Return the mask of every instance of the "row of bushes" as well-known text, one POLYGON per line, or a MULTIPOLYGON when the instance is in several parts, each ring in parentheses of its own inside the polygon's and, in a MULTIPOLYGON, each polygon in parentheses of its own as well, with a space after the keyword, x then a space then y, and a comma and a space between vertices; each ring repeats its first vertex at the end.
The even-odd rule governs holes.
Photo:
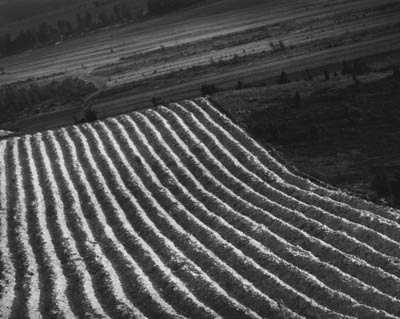
POLYGON ((123 2, 118 2, 112 8, 98 12, 87 11, 79 12, 71 19, 59 19, 56 23, 51 23, 44 21, 35 27, 29 28, 22 30, 14 37, 9 34, 0 35, 0 56, 6 56, 22 52, 31 49, 56 43, 66 38, 106 26, 127 22, 133 19, 134 15, 130 6, 123 2))
MULTIPOLYGON (((103 27, 131 21, 135 15, 130 6, 126 3, 121 1, 112 6, 111 10, 105 9, 99 12, 95 11, 87 11, 79 12, 71 19, 60 19, 55 23, 51 23, 44 21, 37 26, 20 31, 19 34, 14 37, 9 34, 0 35, 0 56, 6 56, 22 52, 31 49, 56 43, 66 38, 103 27)), ((190 0, 148 0, 148 12, 155 14, 163 14, 198 3, 200 1, 190 0)), ((144 7, 140 15, 147 11, 144 7)))
POLYGON ((25 114, 34 113, 42 105, 47 102, 59 102, 64 103, 79 100, 91 93, 95 92, 96 88, 92 83, 76 78, 67 78, 61 81, 53 81, 41 86, 35 83, 28 86, 10 85, 4 85, 0 87, 0 111, 1 113, 0 122, 3 122, 14 119, 25 114))

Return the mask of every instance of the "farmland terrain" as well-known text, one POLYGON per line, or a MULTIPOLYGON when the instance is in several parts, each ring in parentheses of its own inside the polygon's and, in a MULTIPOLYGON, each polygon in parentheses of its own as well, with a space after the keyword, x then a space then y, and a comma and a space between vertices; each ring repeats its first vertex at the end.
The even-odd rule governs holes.
POLYGON ((262 144, 271 145, 286 159, 297 168, 320 180, 376 201, 382 201, 400 207, 399 175, 400 171, 400 115, 399 111, 400 99, 400 78, 399 73, 395 76, 390 71, 381 73, 358 75, 355 82, 351 75, 343 76, 330 74, 330 79, 326 79, 323 75, 300 81, 293 81, 288 84, 221 92, 214 95, 213 100, 227 114, 262 144), (379 183, 384 185, 376 185, 379 178, 383 179, 379 183))
POLYGON ((144 110, 88 124, 78 125, 0 140, 0 248, 0 312, 4 318, 37 317, 39 313, 45 318, 382 318, 398 318, 400 314, 399 292, 400 288, 400 212, 359 199, 337 190, 321 186, 294 173, 203 98, 144 110))
MULTIPOLYGON (((35 0, 19 15, 4 15, 0 23, 0 318, 229 318, 350 318, 400 318, 400 0, 201 0, 111 0, 59 1, 35 0)), ((0 0, 0 9, 20 4, 0 0)))
MULTIPOLYGON (((400 3, 394 0, 334 1, 264 1, 254 0, 248 1, 224 0, 158 17, 139 23, 112 29, 63 42, 56 46, 39 49, 1 59, 0 64, 5 69, 0 78, 1 84, 28 85, 33 81, 39 83, 71 77, 79 77, 96 85, 99 93, 91 99, 91 104, 101 117, 119 114, 151 104, 152 99, 163 100, 195 97, 199 95, 202 84, 212 83, 222 87, 236 86, 237 81, 267 81, 276 78, 281 72, 294 73, 307 69, 322 70, 326 67, 340 69, 342 60, 377 57, 390 54, 395 56, 395 60, 386 63, 395 63, 399 53, 400 3)), ((27 118, 13 123, 5 123, 4 128, 23 129, 32 131, 75 122, 73 116, 83 110, 68 104, 42 116, 34 117, 25 111, 27 118)))

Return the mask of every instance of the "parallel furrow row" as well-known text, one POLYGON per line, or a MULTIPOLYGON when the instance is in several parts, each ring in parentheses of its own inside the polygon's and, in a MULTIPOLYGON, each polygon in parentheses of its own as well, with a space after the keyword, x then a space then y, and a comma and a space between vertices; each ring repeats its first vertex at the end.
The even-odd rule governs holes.
MULTIPOLYGON (((168 237, 175 246, 184 254, 201 266, 205 264, 209 265, 206 269, 209 275, 220 281, 223 287, 229 285, 230 288, 235 287, 235 289, 229 290, 232 294, 240 296, 240 299, 248 300, 248 308, 254 307, 264 316, 271 314, 273 308, 278 309, 276 305, 250 283, 245 280, 238 274, 199 242, 192 234, 188 233, 172 218, 169 215, 165 209, 165 203, 159 201, 154 195, 150 189, 146 187, 145 182, 141 176, 147 163, 141 162, 144 165, 136 165, 137 172, 131 169, 124 177, 129 176, 129 179, 121 180, 121 176, 116 170, 112 171, 114 164, 109 159, 108 166, 104 167, 103 173, 108 173, 109 180, 116 182, 114 187, 123 188, 128 183, 128 188, 131 193, 135 195, 140 205, 144 208, 152 223, 156 225, 158 232, 168 237), (217 277, 217 270, 222 275, 217 277), (271 306, 268 305, 271 301, 271 306)), ((178 267, 185 268, 184 260, 181 256, 174 268, 178 267)), ((96 138, 97 132, 92 130, 97 143, 102 144, 102 139, 96 138)), ((103 152, 97 152, 97 155, 108 151, 104 150, 103 152)), ((108 155, 104 158, 110 158, 108 155)), ((239 311, 246 309, 241 306, 242 310, 239 311)))
POLYGON ((204 318, 400 318, 400 214, 396 210, 376 205, 341 192, 318 185, 292 172, 218 110, 206 98, 163 106, 98 122, 9 139, 0 143, 0 318, 204 318))
POLYGON ((1 271, 0 276, 0 313, 2 317, 7 318, 10 316, 14 294, 14 288, 16 284, 15 277, 15 268, 11 259, 11 254, 9 246, 8 235, 7 210, 8 206, 7 204, 6 183, 7 176, 6 173, 6 164, 7 154, 6 150, 7 148, 5 142, 1 142, 0 145, 0 267, 1 271))
MULTIPOLYGON (((91 278, 79 252, 77 248, 77 244, 68 226, 68 218, 69 212, 65 210, 63 202, 60 196, 60 190, 56 182, 48 152, 42 139, 42 136, 38 135, 34 143, 34 150, 32 155, 36 160, 37 165, 31 165, 32 191, 32 197, 36 199, 39 204, 40 214, 46 215, 46 212, 53 212, 53 214, 48 214, 49 222, 49 230, 54 241, 57 254, 62 263, 68 282, 67 294, 71 302, 72 308, 78 317, 84 318, 87 314, 92 314, 99 318, 103 318, 107 317, 104 312, 95 295, 91 278), (41 187, 41 185, 48 185, 48 187, 41 187)), ((57 163, 57 158, 53 157, 53 161, 57 163)))
MULTIPOLYGON (((196 175, 198 171, 198 177, 200 181, 202 179, 202 175, 206 175, 204 173, 199 166, 192 166, 193 168, 192 170, 196 175)), ((180 158, 184 158, 185 148, 180 148, 182 149, 177 150, 177 154, 179 154, 180 158)), ((161 149, 157 149, 157 153, 160 154, 170 154, 172 150, 168 150, 166 151, 161 149)), ((211 185, 216 182, 211 179, 208 179, 202 184, 207 186, 211 185)), ((212 190, 210 191, 212 192, 220 194, 221 194, 221 188, 216 188, 212 190)), ((236 199, 233 197, 227 200, 226 199, 226 203, 231 203, 236 199)), ((218 207, 218 213, 221 214, 221 207, 216 206, 218 207)), ((202 200, 206 203, 206 201, 203 196, 202 200)), ((173 161, 169 160, 167 160, 168 162, 173 163, 173 161)), ((178 165, 179 168, 183 165, 178 165)), ((163 142, 162 144, 168 144, 164 142, 163 142)), ((158 124, 158 127, 160 127, 160 124, 158 124)), ((154 142, 150 144, 154 145, 154 142)), ((192 188, 196 186, 190 186, 192 188)), ((385 295, 386 298, 383 299, 388 299, 385 295)), ((208 175, 212 176, 211 174, 208 175)), ((237 207, 234 208, 237 209, 237 207)), ((213 209, 216 210, 216 208, 213 209)), ((229 221, 232 222, 232 220, 229 221)), ((250 232, 251 234, 251 229, 250 232)))
MULTIPOLYGON (((118 261, 124 269, 128 269, 131 276, 122 278, 115 266, 116 249, 112 240, 113 234, 102 213, 101 207, 87 182, 85 174, 78 160, 76 146, 63 129, 49 138, 53 143, 53 149, 56 153, 56 157, 60 159, 60 165, 55 168, 55 174, 60 185, 63 190, 62 199, 66 206, 67 210, 74 214, 70 219, 70 223, 75 233, 81 254, 89 268, 95 285, 94 289, 101 303, 111 317, 130 318, 134 317, 141 318, 145 317, 141 311, 135 306, 127 295, 125 285, 130 282, 134 283, 135 277, 131 270, 129 261, 122 256, 118 261)), ((140 289, 139 285, 135 288, 140 289)))
MULTIPOLYGON (((328 217, 333 218, 336 216, 341 216, 340 222, 342 227, 349 226, 345 228, 346 233, 353 231, 354 236, 359 236, 361 240, 377 245, 376 249, 380 249, 385 250, 395 256, 400 256, 399 248, 400 230, 400 224, 392 220, 387 219, 372 212, 353 209, 342 204, 315 194, 285 182, 284 176, 282 179, 272 177, 272 181, 268 178, 268 182, 294 197, 313 206, 321 208, 319 214, 314 213, 315 218, 320 218, 324 217, 323 222, 328 221, 328 217)), ((258 161, 253 159, 250 152, 246 151, 245 147, 229 136, 229 134, 212 122, 211 118, 199 107, 194 103, 189 103, 185 104, 186 111, 197 121, 203 123, 207 132, 216 136, 227 149, 235 154, 235 160, 242 163, 261 177, 270 176, 272 171, 258 161)), ((184 109, 175 104, 174 108, 184 109)), ((296 204, 299 206, 299 200, 296 204)))
POLYGON ((189 102, 196 110, 201 111, 201 108, 208 113, 207 119, 210 124, 217 125, 224 132, 225 136, 234 138, 238 146, 244 147, 248 152, 247 160, 256 161, 262 166, 258 167, 264 171, 263 176, 268 176, 271 174, 265 175, 265 171, 271 171, 290 184, 308 192, 308 196, 313 196, 314 201, 317 196, 328 204, 332 205, 336 208, 343 208, 347 210, 360 215, 364 213, 366 217, 372 214, 376 218, 380 217, 400 223, 400 213, 394 209, 376 205, 356 197, 351 196, 343 192, 322 187, 304 178, 293 173, 286 167, 276 159, 267 151, 258 144, 240 128, 234 124, 224 115, 211 105, 211 103, 205 98, 200 98, 198 104, 189 102))
POLYGON ((28 135, 20 140, 21 153, 19 153, 21 165, 24 169, 22 173, 24 183, 23 187, 27 214, 27 219, 32 228, 32 232, 31 243, 39 265, 39 271, 44 274, 42 278, 48 285, 48 290, 42 289, 40 305, 42 314, 46 317, 50 317, 71 318, 75 317, 71 309, 69 301, 66 294, 67 286, 67 280, 50 233, 52 221, 49 215, 44 213, 43 201, 36 196, 35 192, 39 187, 37 177, 35 173, 37 163, 32 156, 32 148, 33 140, 28 135))
POLYGON ((26 210, 24 206, 24 193, 21 178, 21 167, 19 161, 17 139, 10 140, 7 146, 7 156, 5 168, 6 178, 8 232, 8 241, 10 254, 15 270, 15 278, 14 297, 11 309, 10 318, 16 318, 26 316, 34 316, 40 312, 39 307, 39 281, 38 266, 30 242, 28 228, 28 224, 26 218, 26 210))
MULTIPOLYGON (((229 152, 229 147, 226 148, 219 142, 220 138, 213 135, 200 123, 194 120, 179 106, 174 107, 185 114, 180 117, 186 117, 190 126, 198 137, 201 143, 205 144, 232 175, 242 181, 244 185, 252 188, 255 192, 249 195, 254 203, 262 203, 264 199, 269 199, 279 203, 291 210, 299 211, 302 216, 308 217, 311 222, 308 229, 320 229, 322 224, 329 227, 330 231, 324 237, 331 239, 331 243, 335 243, 338 248, 349 253, 357 252, 372 263, 386 264, 396 275, 400 274, 400 270, 397 263, 400 261, 397 257, 400 246, 398 242, 382 236, 375 231, 339 216, 335 214, 336 210, 331 212, 319 207, 303 201, 305 196, 298 199, 294 196, 290 195, 290 190, 286 188, 286 193, 280 189, 273 186, 274 182, 269 179, 270 185, 263 180, 251 170, 247 168, 232 155, 233 151, 229 152), (383 252, 379 251, 378 244, 382 248, 383 252)), ((256 167, 250 164, 246 167, 256 167)), ((264 171, 264 176, 270 172, 264 171)), ((239 153, 235 151, 235 156, 239 153)))
MULTIPOLYGON (((155 166, 154 169, 160 177, 159 180, 165 181, 164 186, 170 189, 173 184, 171 191, 177 194, 174 196, 181 201, 196 219, 191 216, 185 217, 182 212, 177 217, 180 223, 184 223, 185 229, 190 229, 192 233, 196 234, 206 240, 210 246, 217 250, 223 251, 218 245, 219 241, 223 241, 222 237, 230 240, 226 242, 232 241, 234 237, 225 231, 226 227, 225 223, 225 229, 216 223, 219 217, 206 209, 202 203, 193 199, 195 197, 188 190, 178 184, 174 176, 166 168, 159 158, 156 165, 154 159, 158 157, 156 152, 147 149, 148 162, 155 166), (217 227, 215 232, 210 230, 215 227, 217 227), (192 221, 194 218, 197 222, 192 221)), ((257 247, 253 247, 249 257, 245 263, 241 265, 240 260, 236 261, 237 257, 232 255, 231 261, 239 270, 243 270, 244 276, 253 276, 263 282, 263 284, 268 284, 268 289, 272 295, 278 298, 280 295, 280 290, 291 294, 291 303, 292 307, 300 307, 308 302, 313 306, 308 305, 309 308, 318 307, 315 302, 306 297, 306 302, 300 296, 305 297, 295 291, 290 287, 281 281, 273 282, 276 277, 270 272, 265 272, 255 261, 258 257, 259 261, 263 258, 273 259, 273 256, 266 256, 268 252, 262 252, 259 244, 257 247), (274 292, 271 288, 278 286, 274 292)), ((236 236, 235 242, 241 242, 240 249, 243 250, 243 242, 249 241, 248 237, 238 231, 234 231, 236 236)), ((135 144, 140 145, 144 148, 148 145, 154 145, 155 141, 150 142, 144 141, 138 142, 135 144)), ((243 252, 237 253, 238 249, 230 244, 228 247, 237 254, 244 255, 243 252)), ((224 254, 228 256, 233 253, 225 249, 224 254)), ((164 154, 173 154, 170 149, 162 153, 164 154)), ((131 136, 141 136, 135 131, 131 136)), ((177 167, 182 167, 178 160, 177 167)), ((271 271, 271 268, 265 268, 265 270, 271 271)), ((328 316, 325 312, 324 317, 328 316)), ((195 186, 194 190, 198 191, 195 186)), ((272 259, 269 263, 273 263, 272 259)), ((172 198, 172 195, 167 196, 172 198)))
MULTIPOLYGON (((247 181, 255 176, 248 176, 245 181, 235 178, 241 168, 237 165, 227 171, 226 167, 216 160, 211 166, 211 171, 215 174, 219 173, 226 180, 225 185, 240 195, 244 202, 254 203, 257 208, 263 209, 273 214, 278 218, 282 219, 288 223, 322 240, 340 250, 348 254, 354 254, 360 262, 365 259, 373 265, 369 265, 365 262, 361 263, 370 270, 372 267, 379 277, 375 280, 375 284, 381 285, 383 290, 396 296, 399 289, 399 279, 381 270, 380 266, 390 269, 394 274, 399 275, 399 270, 398 265, 392 261, 391 256, 386 256, 375 251, 370 247, 361 242, 350 237, 344 232, 333 231, 324 224, 317 222, 311 218, 292 208, 287 207, 287 202, 286 198, 275 198, 271 192, 269 187, 264 183, 267 196, 262 196, 253 189, 246 185, 247 181), (382 282, 384 278, 392 285, 391 288, 382 282)), ((202 142, 198 140, 194 134, 190 132, 188 128, 178 116, 174 115, 171 111, 164 108, 168 118, 172 118, 174 127, 180 125, 184 125, 186 129, 179 131, 188 133, 183 137, 199 157, 210 166, 214 154, 218 154, 220 150, 214 147, 207 151, 202 142), (188 139, 188 134, 192 137, 188 139)), ((372 280, 369 273, 365 278, 372 280)), ((191 128, 196 124, 190 123, 191 128)))
MULTIPOLYGON (((205 307, 194 298, 189 291, 180 280, 176 278, 147 243, 138 235, 130 224, 124 211, 120 205, 128 199, 134 206, 132 212, 145 214, 142 207, 137 203, 135 199, 125 188, 119 177, 119 173, 114 166, 113 162, 106 155, 103 143, 97 136, 95 131, 88 127, 88 131, 82 132, 78 130, 73 131, 82 144, 85 150, 81 153, 86 157, 82 160, 83 163, 87 161, 91 166, 95 174, 88 179, 96 189, 96 193, 104 199, 104 203, 109 223, 116 228, 115 234, 125 234, 119 238, 129 253, 140 261, 142 268, 153 277, 144 282, 145 286, 151 288, 155 285, 159 286, 159 290, 162 296, 153 288, 151 298, 153 300, 159 300, 160 310, 164 315, 168 311, 175 316, 179 315, 163 300, 167 300, 178 309, 185 313, 192 311, 200 317, 213 317, 217 315, 205 307), (106 180, 103 175, 107 172, 106 167, 112 170, 111 174, 117 181, 112 191, 118 190, 118 194, 123 196, 124 200, 118 201, 111 190, 108 184, 112 182, 110 178, 106 180), (90 149, 89 145, 96 145, 96 149, 90 149), (92 141, 96 141, 96 143, 88 143, 88 138, 92 141), (87 138, 86 133, 93 134, 87 138), (111 217, 112 211, 116 215, 111 217)), ((144 272, 140 276, 145 277, 144 272)))
MULTIPOLYGON (((206 173, 200 169, 202 168, 198 166, 195 166, 192 171, 196 173, 193 173, 198 176, 199 180, 203 180, 202 175, 204 176, 208 173, 206 173)), ((155 151, 159 154, 171 154, 171 149, 165 149, 159 148, 155 151)), ((168 156, 166 155, 167 159, 166 160, 167 163, 172 163, 172 168, 178 167, 179 168, 183 166, 181 165, 175 165, 175 159, 168 158, 168 156)), ((208 187, 211 185, 216 183, 211 178, 204 180, 203 185, 207 185, 204 187, 208 187)), ((185 149, 183 148, 182 148, 177 150, 177 155, 178 153, 181 158, 184 158, 185 149)), ((211 189, 211 193, 216 193, 221 194, 221 189, 217 184, 217 188, 211 189)), ((199 194, 198 188, 195 184, 191 183, 189 187, 189 188, 197 190, 196 191, 195 193, 199 194)), ((214 210, 217 211, 220 216, 222 210, 221 205, 219 206, 215 206, 214 204, 214 210)), ((235 199, 234 197, 227 199, 225 204, 228 203, 232 203, 235 199)), ((185 181, 185 174, 181 174, 181 176, 183 176, 182 180, 179 182, 184 183, 185 181)), ((391 300, 386 295, 383 299, 389 300, 389 303, 391 300)), ((207 202, 205 198, 203 196, 201 199, 203 202, 207 202)), ((162 145, 169 144, 164 141, 160 144, 162 145)), ((258 224, 253 223, 252 227, 256 227, 257 225, 258 224)), ((253 232, 252 228, 250 228, 250 234, 253 232)), ((231 224, 233 221, 231 218, 229 221, 231 224)), ((158 126, 159 128, 163 125, 159 124, 158 126)), ((151 145, 155 145, 154 141, 153 143, 152 141, 151 145)), ((213 176, 209 173, 208 174, 209 176, 213 176)), ((241 224, 243 224, 242 220, 241 222, 240 220, 241 224)), ((345 279, 348 281, 348 278, 345 279)), ((133 136, 136 135, 135 133, 133 136)), ((237 207, 234 208, 237 209, 237 207)))
MULTIPOLYGON (((203 228, 205 227, 189 214, 182 206, 177 197, 176 197, 166 188, 162 186, 160 181, 153 170, 152 170, 145 164, 143 166, 147 166, 145 171, 143 171, 146 175, 142 178, 149 190, 153 191, 153 196, 160 201, 172 217, 176 216, 179 217, 174 219, 185 228, 185 230, 194 228, 190 224, 195 224, 195 227, 203 228), (182 224, 182 219, 187 215, 188 223, 182 224), (169 209, 174 206, 173 210, 169 209)), ((232 250, 230 243, 225 241, 220 244, 221 240, 217 237, 219 233, 212 233, 209 231, 205 233, 197 234, 194 232, 189 232, 195 235, 200 241, 204 242, 204 238, 208 241, 212 239, 216 240, 216 244, 212 248, 216 249, 216 255, 220 251, 221 261, 225 253, 231 254, 230 250, 232 250)), ((245 258, 251 265, 251 260, 243 256, 244 255, 235 251, 234 259, 240 258, 240 260, 245 258)), ((143 163, 147 163, 147 159, 143 158, 141 154, 137 152, 131 152, 131 154, 136 154, 139 158, 143 163)), ((271 282, 271 279, 266 278, 267 281, 271 282)), ((133 149, 133 143, 130 148, 133 149)), ((207 246, 210 246, 208 242, 207 246)))

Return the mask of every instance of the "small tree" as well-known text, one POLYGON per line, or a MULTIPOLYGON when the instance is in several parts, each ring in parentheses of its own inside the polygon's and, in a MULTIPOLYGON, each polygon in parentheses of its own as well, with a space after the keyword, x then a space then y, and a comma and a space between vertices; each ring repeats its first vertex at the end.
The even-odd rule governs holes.
POLYGON ((309 138, 311 141, 315 140, 319 140, 319 127, 315 124, 311 124, 309 132, 309 138))
POLYGON ((275 43, 272 41, 270 41, 269 44, 273 52, 274 50, 275 52, 276 48, 275 43))
POLYGON ((103 11, 98 14, 98 19, 101 26, 107 26, 110 22, 110 20, 106 13, 106 12, 103 11))
POLYGON ((330 80, 330 75, 328 70, 324 70, 324 74, 325 78, 326 81, 330 80))
POLYGON ((372 169, 372 174, 373 174, 371 182, 371 186, 379 198, 387 198, 390 194, 391 193, 391 189, 388 176, 385 168, 383 167, 376 167, 372 169))
POLYGON ((285 84, 289 83, 289 79, 287 73, 284 71, 282 71, 280 77, 278 81, 278 84, 285 84))
POLYGON ((352 74, 353 73, 353 69, 351 65, 348 61, 343 61, 342 64, 342 75, 352 74))
POLYGON ((85 28, 85 22, 84 20, 79 13, 76 14, 77 30, 78 32, 82 32, 85 28))
POLYGON ((301 97, 299 92, 297 90, 294 97, 294 106, 296 109, 300 108, 301 104, 301 97))
POLYGON ((313 77, 309 69, 306 69, 305 73, 306 71, 306 77, 308 81, 312 81, 313 79, 313 77))
POLYGON ((122 19, 121 10, 120 6, 116 4, 116 5, 113 6, 113 9, 114 15, 117 21, 120 22, 122 19))
POLYGON ((121 9, 122 17, 127 20, 128 20, 128 21, 133 19, 133 17, 130 7, 125 3, 126 4, 121 4, 121 9))
POLYGON ((204 95, 210 95, 215 93, 219 91, 218 90, 217 87, 213 84, 203 84, 201 87, 201 94, 204 95))
POLYGON ((271 140, 275 141, 279 140, 280 136, 280 132, 278 128, 274 125, 273 124, 269 124, 269 128, 268 129, 271 140))
POLYGON ((364 62, 360 59, 356 59, 353 63, 353 72, 354 72, 358 75, 366 74, 370 69, 369 68, 365 62, 364 62))
POLYGON ((400 81, 400 70, 398 66, 394 66, 393 69, 393 77, 396 81, 400 81))
POLYGON ((90 30, 93 26, 92 15, 87 11, 85 15, 85 18, 84 23, 86 28, 90 30))
POLYGON ((164 100, 160 97, 152 97, 152 101, 151 99, 153 106, 157 106, 163 104, 165 104, 164 100))
POLYGON ((357 74, 353 69, 352 76, 353 80, 355 85, 357 86, 355 87, 359 87, 360 83, 360 81, 357 76, 357 74))
POLYGON ((86 109, 84 113, 84 121, 87 122, 92 122, 98 120, 98 117, 96 111, 95 111, 90 107, 86 109))

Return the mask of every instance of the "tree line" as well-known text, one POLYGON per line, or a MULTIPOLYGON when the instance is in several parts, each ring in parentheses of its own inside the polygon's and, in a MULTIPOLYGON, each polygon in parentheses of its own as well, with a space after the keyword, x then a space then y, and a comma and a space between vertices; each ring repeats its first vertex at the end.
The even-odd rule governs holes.
POLYGON ((23 86, 14 84, 0 86, 0 122, 10 121, 15 119, 22 115, 25 115, 35 113, 40 110, 44 103, 52 101, 62 103, 81 100, 84 97, 96 91, 96 87, 91 83, 78 78, 67 78, 60 81, 53 81, 43 85, 39 85, 35 83, 23 86))
POLYGON ((66 19, 60 19, 55 23, 42 22, 36 27, 29 28, 22 30, 13 38, 9 33, 0 35, 0 56, 6 56, 22 52, 28 50, 49 45, 54 44, 67 38, 93 30, 104 27, 120 23, 124 23, 133 19, 133 15, 130 7, 125 3, 118 3, 113 6, 111 10, 104 11, 94 14, 88 11, 77 13, 75 17, 71 21, 66 19))
MULTIPOLYGON (((53 44, 74 36, 100 28, 130 21, 134 18, 134 14, 128 4, 121 2, 112 6, 112 10, 104 10, 98 13, 94 13, 89 11, 77 13, 72 19, 60 19, 54 23, 50 23, 45 21, 34 27, 21 30, 15 37, 8 34, 0 35, 0 57, 19 53, 28 50, 53 44)), ((200 1, 194 0, 148 0, 148 11, 153 14, 163 14, 198 3, 200 1)))

